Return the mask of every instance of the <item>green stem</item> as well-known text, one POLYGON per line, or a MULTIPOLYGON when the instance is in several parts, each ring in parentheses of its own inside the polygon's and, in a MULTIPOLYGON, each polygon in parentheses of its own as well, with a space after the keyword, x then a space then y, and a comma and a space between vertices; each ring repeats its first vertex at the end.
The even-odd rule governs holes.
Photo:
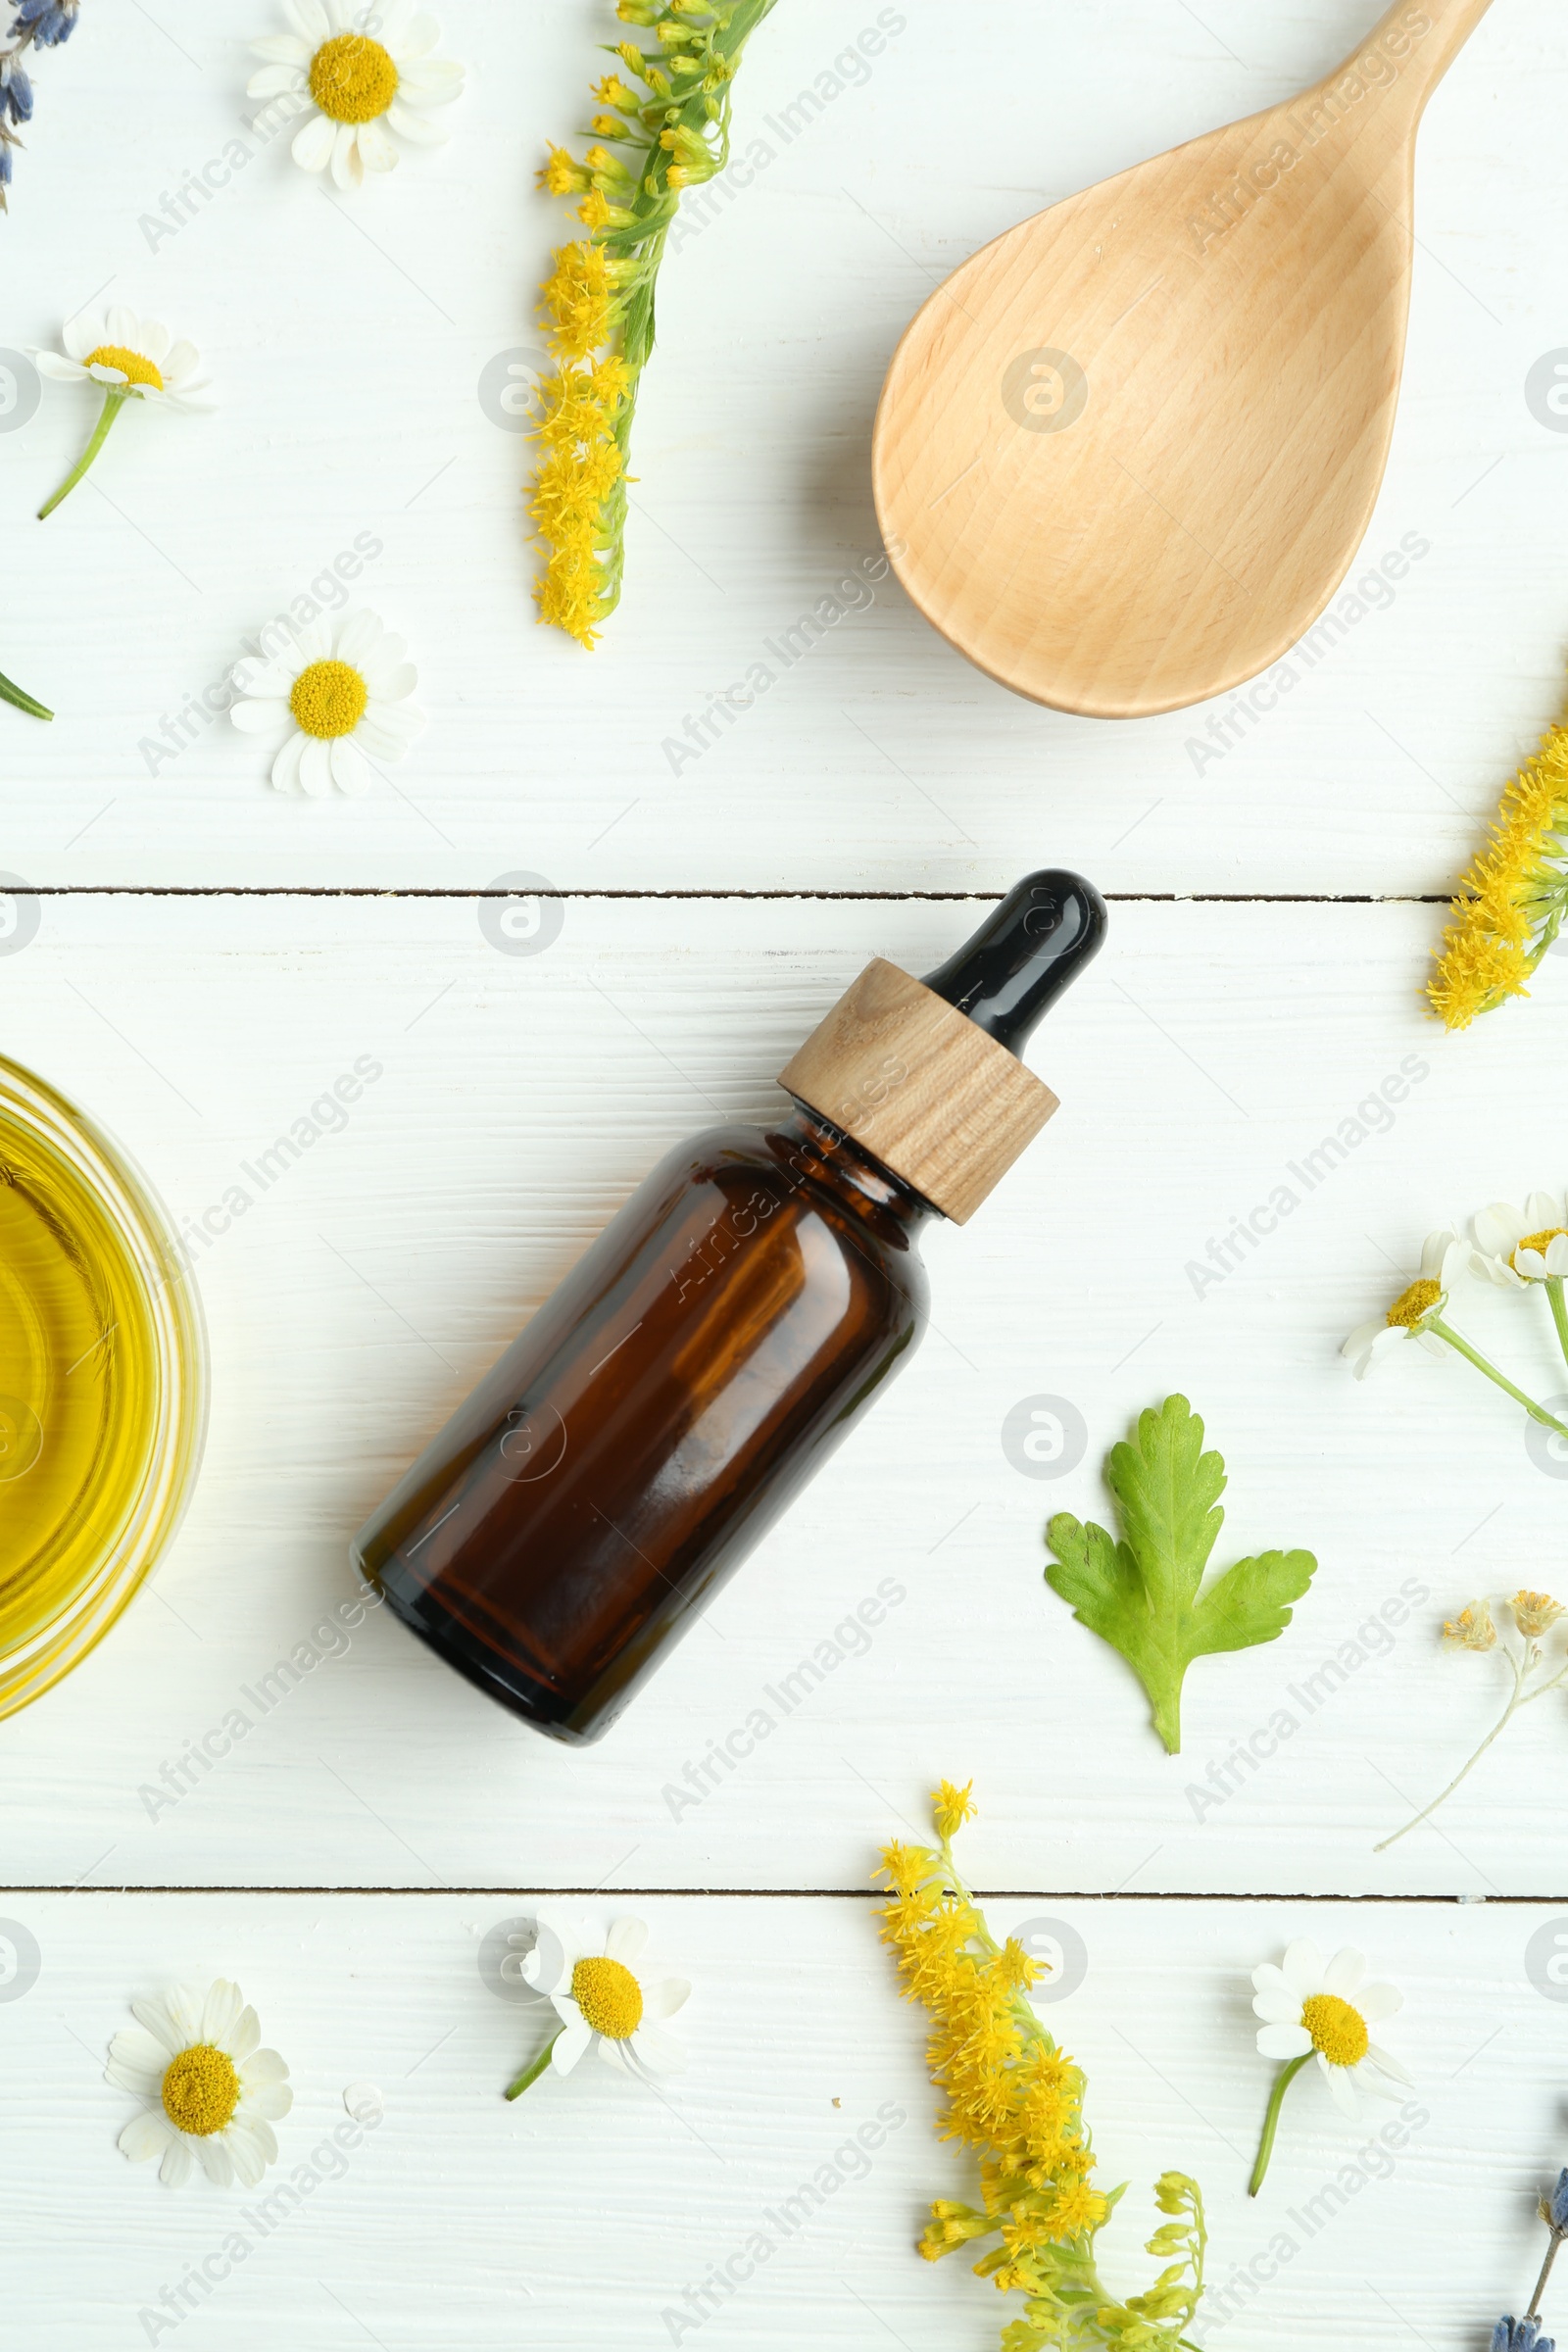
POLYGON ((62 485, 38 512, 38 519, 44 519, 58 507, 81 479, 93 463, 129 395, 124 391, 112 387, 107 391, 103 412, 86 449, 76 466, 62 485))
POLYGON ((1524 1692, 1525 1669, 1509 1651, 1509 1662, 1515 1677, 1514 1690, 1500 1719, 1440 1795, 1396 1832, 1377 1845, 1374 1850, 1381 1854, 1429 1819, 1457 1789, 1506 1728, 1521 1705, 1527 1702, 1524 1692))
POLYGON ((555 2046, 564 2030, 564 2024, 551 2038, 534 2062, 520 2073, 504 2094, 508 2101, 514 2101, 533 2085, 549 2068, 555 2046))
POLYGON ((1560 1276, 1548 1276, 1546 1282, 1548 1299, 1554 1323, 1565 1359, 1568 1359, 1568 1306, 1564 1299, 1564 1279, 1560 1276))
POLYGON ((1254 2198, 1260 2193, 1273 2152, 1283 2101, 1288 2088, 1313 2055, 1309 2051, 1282 2067, 1271 2095, 1256 2162, 1248 2192, 1254 2198))
POLYGON ((1557 1419, 1511 1382, 1438 1315, 1427 1317, 1424 1328, 1442 1339, 1524 1408, 1535 1422, 1568 1438, 1568 1425, 1557 1419))
POLYGON ((0 700, 41 719, 50 720, 55 716, 53 711, 20 688, 11 680, 0 674, 0 700))

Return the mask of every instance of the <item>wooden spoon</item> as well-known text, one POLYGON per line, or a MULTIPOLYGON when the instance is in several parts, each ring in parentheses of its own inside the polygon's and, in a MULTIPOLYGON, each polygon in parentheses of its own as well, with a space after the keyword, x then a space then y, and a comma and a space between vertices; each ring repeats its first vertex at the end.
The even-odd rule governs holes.
POLYGON ((987 246, 943 284, 904 336, 887 378, 874 433, 874 488, 883 533, 904 585, 937 629, 982 669, 1021 694, 1065 710, 1114 718, 1160 712, 1222 693, 1277 662, 1324 612, 1365 534, 1387 464, 1404 350, 1411 271, 1414 138, 1425 104, 1492 0, 1397 0, 1363 47, 1304 97, 1185 145, 1056 205, 987 246))

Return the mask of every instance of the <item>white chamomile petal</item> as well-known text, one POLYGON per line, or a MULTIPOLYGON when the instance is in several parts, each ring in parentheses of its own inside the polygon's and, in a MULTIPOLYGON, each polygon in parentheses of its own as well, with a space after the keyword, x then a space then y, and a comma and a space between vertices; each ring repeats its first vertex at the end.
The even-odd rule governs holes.
POLYGON ((67 322, 62 339, 66 355, 74 362, 84 362, 88 353, 105 338, 95 330, 92 321, 79 316, 67 322))
POLYGON ((225 2187, 232 2183, 235 2169, 229 2146, 222 2136, 214 2135, 197 2139, 194 2143, 196 2156, 207 2176, 217 2186, 225 2187))
POLYGON ((1283 2063, 1308 2054, 1313 2046, 1310 2034, 1298 2021, 1294 2023, 1280 2021, 1267 2024, 1256 2034, 1256 2045, 1260 2055, 1283 2063))
POLYGON ((361 185, 364 178, 364 166, 359 151, 359 126, 351 123, 341 123, 336 128, 331 158, 331 172, 335 185, 347 192, 361 185))
MULTIPOLYGON (((1369 2044, 1368 2060, 1363 2063, 1363 2068, 1356 2070, 1359 2075, 1369 2068, 1386 2076, 1395 2083, 1406 2087, 1413 2087, 1413 2079, 1398 2061, 1376 2044, 1369 2044)), ((1371 2080, 1369 2087, 1383 2088, 1371 2080)))
POLYGON ((627 1915, 614 1921, 608 1932, 604 1945, 605 1955, 632 1971, 647 1944, 650 1931, 644 1921, 627 1915))
POLYGON ((1254 1996, 1252 2004, 1253 2013, 1267 2025, 1297 2025, 1300 2020, 1301 2000, 1287 1990, 1262 1992, 1254 1996))
POLYGON ((677 2074, 685 2071, 688 2063, 685 2049, 674 2037, 664 2033, 660 2026, 645 2020, 629 2040, 629 2049, 637 2063, 660 2075, 677 2074))
POLYGON ((665 2021, 679 2013, 689 1999, 693 1987, 687 1980, 672 1977, 645 1986, 645 2015, 657 2021, 665 2021))
POLYGON ((1336 2104, 1348 2119, 1356 2120, 1360 2113, 1360 2104, 1355 2083, 1352 2080, 1352 2070, 1329 2065, 1320 2054, 1318 2063, 1336 2104))
POLYGON ((588 2025, 579 2016, 566 2026, 554 2043, 551 2054, 551 2066, 555 2072, 564 2075, 573 2071, 595 2038, 588 2025))
POLYGON ((295 163, 307 172, 318 172, 323 171, 332 159, 337 128, 325 116, 314 115, 297 131, 291 145, 291 154, 295 163))
POLYGON ((347 616, 338 627, 334 649, 336 658, 361 667, 369 683, 368 665, 370 659, 382 644, 386 634, 383 625, 375 614, 362 610, 347 616))
POLYGON ((170 350, 172 339, 169 329, 160 322, 146 319, 140 324, 138 338, 133 346, 160 368, 160 372, 165 372, 163 364, 170 350))
POLYGON ((338 790, 350 797, 363 797, 370 791, 374 779, 373 770, 353 738, 345 738, 333 742, 330 747, 330 760, 332 779, 338 790))
POLYGON ((239 2069, 242 2082, 248 2089, 257 2088, 285 2080, 289 2070, 277 2051, 268 2048, 258 2048, 240 2062, 239 2069))
POLYGON ((385 118, 388 126, 397 136, 414 145, 433 146, 445 143, 448 135, 446 130, 425 118, 414 102, 400 98, 392 102, 385 118))
POLYGON ((307 85, 305 74, 295 63, 288 62, 263 65, 250 75, 246 87, 247 97, 263 100, 280 95, 302 92, 307 85))
POLYGON ((34 356, 38 372, 48 380, 66 383, 77 383, 87 380, 87 369, 78 360, 40 350, 34 356))
POLYGON ((1350 2001, 1366 1973, 1366 1962, 1361 1953, 1349 1947, 1341 1950, 1329 1964, 1324 1973, 1322 1990, 1350 2001))
POLYGON ((173 2051, 160 2036, 142 2027, 130 2027, 116 2032, 110 2046, 110 2061, 129 2069, 156 2072, 160 2079, 173 2051))
POLYGON ((170 2187, 180 2187, 189 2178, 194 2166, 187 2141, 177 2133, 172 2133, 165 2149, 159 2177, 163 2184, 170 2187))
POLYGON ((287 699, 241 699, 230 708, 230 723, 241 733, 273 733, 290 720, 290 706, 287 699))
POLYGON ((324 797, 330 789, 331 778, 329 747, 325 741, 306 735, 298 766, 300 788, 308 796, 316 798, 324 797))
POLYGON ((122 2131, 118 2143, 122 2152, 132 2162, 144 2162, 162 2156, 175 2135, 160 2109, 149 2109, 134 2117, 122 2131))
POLYGON ((373 120, 359 127, 357 144, 359 160, 364 172, 385 173, 398 167, 400 156, 396 141, 382 120, 373 120))
POLYGON ((330 36, 333 28, 319 0, 283 0, 284 13, 301 38, 308 44, 312 54, 330 36))
POLYGON ((1396 1987, 1387 1984, 1376 1983, 1362 1986, 1355 1995, 1354 2005, 1368 2025, 1378 2023, 1397 2013, 1403 2007, 1403 1996, 1396 1987))
POLYGON ((136 346, 140 323, 135 314, 127 306, 118 305, 108 309, 105 320, 105 340, 131 348, 136 346))
POLYGON ((441 35, 440 27, 434 17, 421 13, 409 18, 394 41, 390 37, 387 44, 400 68, 429 54, 438 46, 441 35))
POLYGON ((361 665, 369 693, 380 703, 404 702, 417 685, 417 669, 401 659, 401 649, 383 642, 371 652, 361 665))
POLYGON ((300 764, 308 739, 301 731, 296 731, 282 746, 273 761, 270 773, 270 783, 274 789, 288 794, 301 791, 300 764))
POLYGON ((313 53, 309 44, 294 33, 261 36, 249 44, 251 53, 265 62, 291 66, 299 70, 302 75, 309 66, 313 53))
POLYGON ((1322 1990, 1324 1961, 1320 1949, 1311 1939, 1301 1938, 1292 1943, 1287 1949, 1281 1965, 1283 1975, 1290 1988, 1303 2001, 1322 1990))

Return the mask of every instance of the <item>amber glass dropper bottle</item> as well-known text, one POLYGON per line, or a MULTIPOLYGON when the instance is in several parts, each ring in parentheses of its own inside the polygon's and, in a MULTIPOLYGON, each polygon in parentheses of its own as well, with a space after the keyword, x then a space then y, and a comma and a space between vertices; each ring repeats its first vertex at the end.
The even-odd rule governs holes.
POLYGON ((719 1126, 675 1151, 652 1173, 356 1539, 353 1557, 409 1626, 458 1669, 535 1727, 569 1742, 597 1738, 906 1358, 922 1332, 927 1296, 918 1236, 934 1214, 964 1223, 1057 1106, 1017 1056, 1034 1024, 1099 951, 1107 921, 1100 894, 1075 874, 1048 870, 1020 883, 961 951, 923 982, 874 961, 781 1074, 793 1104, 765 1126, 719 1126))

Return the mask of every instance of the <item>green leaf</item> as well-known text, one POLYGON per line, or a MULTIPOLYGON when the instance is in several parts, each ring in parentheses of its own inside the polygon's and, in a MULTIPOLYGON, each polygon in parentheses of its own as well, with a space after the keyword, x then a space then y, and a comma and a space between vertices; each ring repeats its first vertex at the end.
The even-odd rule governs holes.
POLYGON ((1072 1606, 1079 1621, 1120 1652, 1143 1683, 1152 1706, 1154 1724, 1169 1753, 1179 1752, 1181 1695, 1187 1668, 1196 1657, 1253 1646, 1278 1638, 1292 1621, 1292 1603, 1305 1595, 1318 1563, 1308 1551, 1272 1552, 1235 1564, 1203 1589, 1203 1578, 1225 1516, 1217 1503, 1227 1482, 1222 1456, 1202 1451, 1203 1426, 1183 1396, 1175 1396, 1140 1415, 1135 1442, 1115 1445, 1104 1475, 1117 1508, 1122 1540, 1061 1512, 1050 1521, 1046 1539, 1058 1563, 1045 1571, 1050 1586, 1072 1606))

